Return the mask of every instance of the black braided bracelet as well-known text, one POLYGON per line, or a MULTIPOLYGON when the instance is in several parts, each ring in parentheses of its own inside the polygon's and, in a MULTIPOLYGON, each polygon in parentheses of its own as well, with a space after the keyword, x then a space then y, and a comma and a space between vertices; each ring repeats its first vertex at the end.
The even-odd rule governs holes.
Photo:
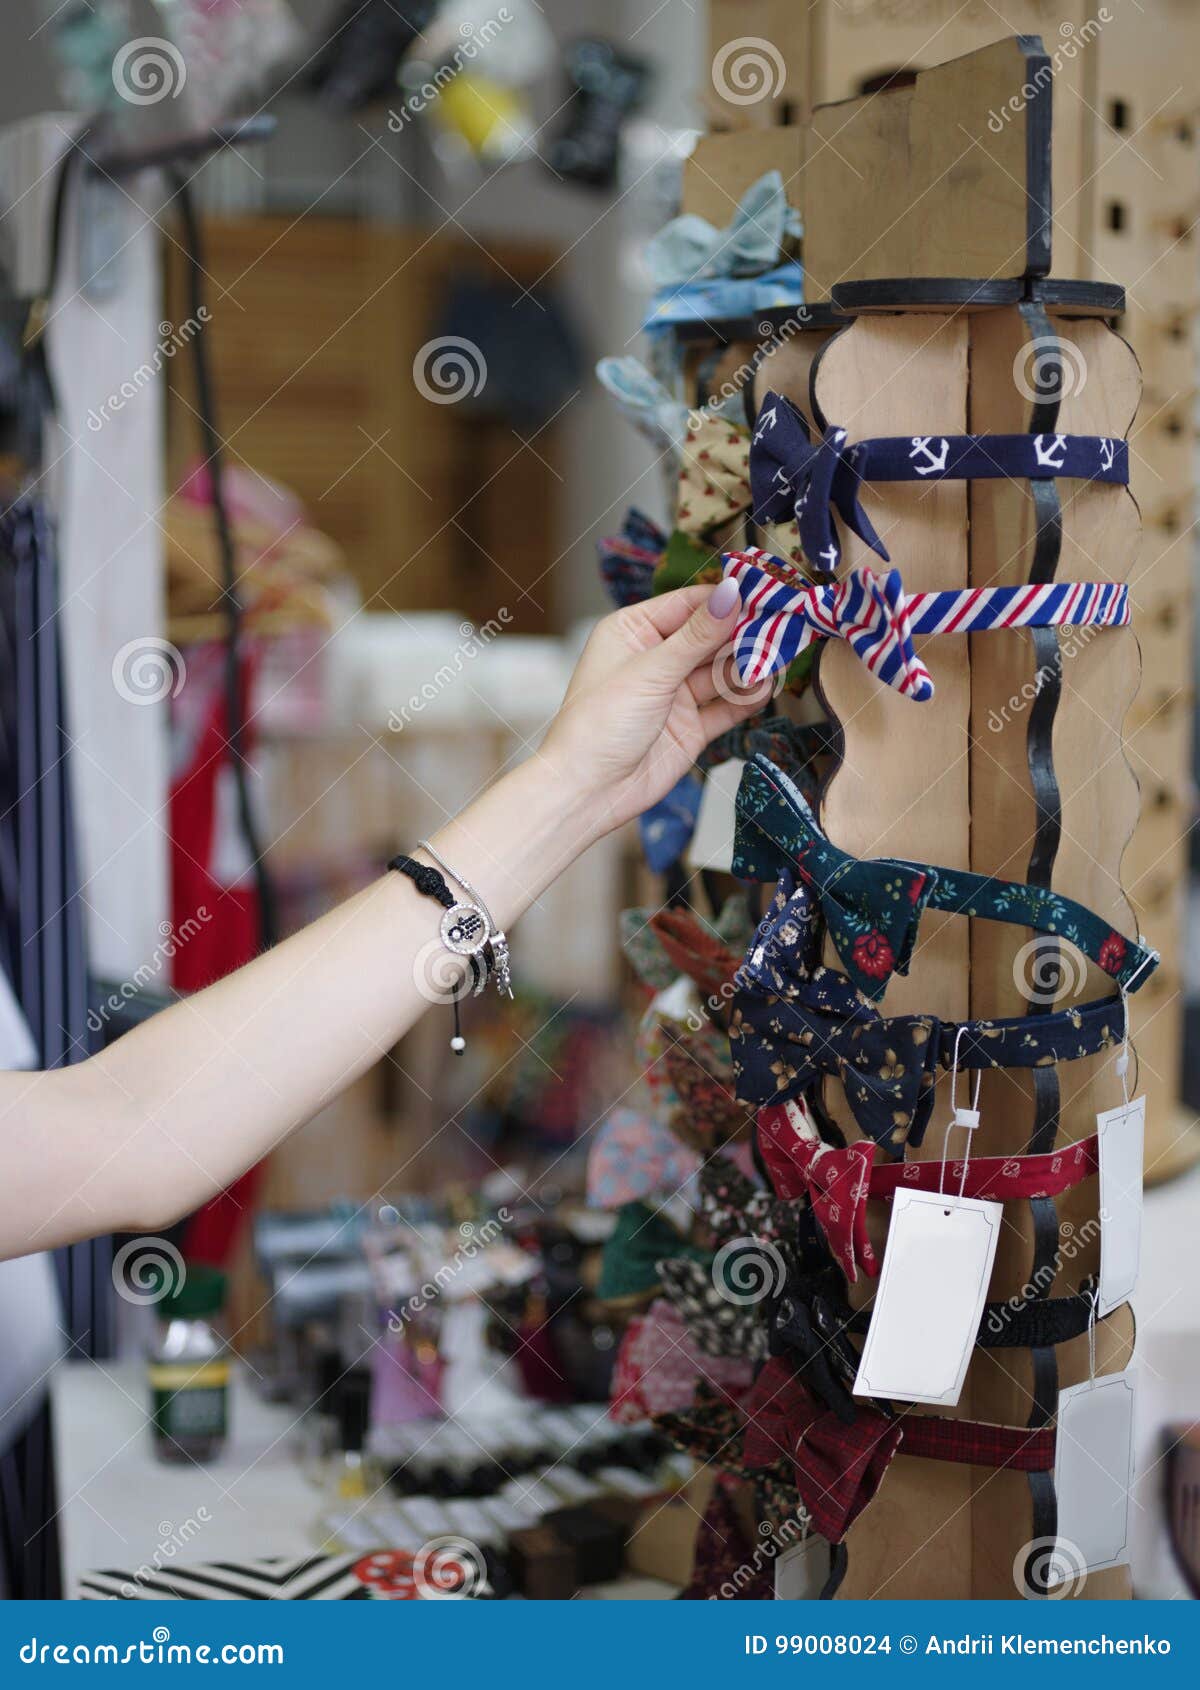
POLYGON ((456 901, 440 871, 405 854, 398 854, 389 861, 387 869, 397 871, 407 876, 422 895, 434 898, 445 908, 450 909, 456 901))
MULTIPOLYGON (((387 863, 388 871, 397 871, 410 879, 420 894, 432 898, 446 910, 454 909, 459 902, 452 893, 440 871, 405 854, 398 854, 387 863)), ((488 980, 490 957, 486 949, 464 956, 468 966, 471 995, 479 995, 488 980)), ((463 1054, 466 1042, 461 1030, 459 1006, 461 996, 466 996, 467 989, 464 981, 464 991, 454 993, 451 999, 454 1019, 454 1032, 450 1042, 454 1054, 463 1054)), ((454 954, 447 947, 447 954, 454 954)))

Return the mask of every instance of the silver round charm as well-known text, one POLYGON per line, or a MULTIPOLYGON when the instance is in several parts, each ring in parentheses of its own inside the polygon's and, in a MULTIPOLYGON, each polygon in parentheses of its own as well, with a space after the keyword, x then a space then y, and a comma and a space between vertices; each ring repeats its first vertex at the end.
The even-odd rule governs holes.
POLYGON ((457 955, 470 956, 481 951, 489 940, 490 924, 481 910, 475 905, 468 903, 456 903, 445 911, 440 921, 440 936, 445 947, 457 955))

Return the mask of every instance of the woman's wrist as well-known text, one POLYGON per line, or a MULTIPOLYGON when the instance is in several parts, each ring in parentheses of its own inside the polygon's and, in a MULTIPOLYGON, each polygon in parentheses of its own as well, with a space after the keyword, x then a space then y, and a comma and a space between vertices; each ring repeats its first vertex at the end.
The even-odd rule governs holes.
POLYGON ((516 920, 577 857, 606 832, 603 805, 579 776, 538 752, 498 780, 460 814, 431 837, 431 843, 453 876, 460 873, 471 883, 501 930, 516 920))

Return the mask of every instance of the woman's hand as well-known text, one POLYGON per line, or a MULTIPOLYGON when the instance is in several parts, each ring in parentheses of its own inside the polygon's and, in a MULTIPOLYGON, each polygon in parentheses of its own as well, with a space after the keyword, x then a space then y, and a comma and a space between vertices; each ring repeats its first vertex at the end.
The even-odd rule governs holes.
POLYGON ((732 669, 719 660, 730 640, 739 603, 736 583, 727 579, 714 588, 697 585, 672 592, 610 614, 592 632, 539 754, 552 765, 556 777, 582 794, 596 838, 638 815, 667 794, 713 738, 760 710, 773 691, 770 681, 748 692, 735 692, 728 679, 732 669))

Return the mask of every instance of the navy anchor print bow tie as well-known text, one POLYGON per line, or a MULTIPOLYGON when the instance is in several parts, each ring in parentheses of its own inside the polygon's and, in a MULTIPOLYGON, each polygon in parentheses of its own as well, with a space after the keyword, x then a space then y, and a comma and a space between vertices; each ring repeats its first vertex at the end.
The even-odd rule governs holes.
POLYGON ((1040 434, 879 437, 847 445, 847 430, 831 425, 814 444, 804 415, 785 397, 770 391, 764 398, 751 441, 749 463, 753 516, 761 524, 797 519, 803 551, 811 566, 832 574, 838 569, 843 554, 832 515, 835 510, 845 527, 885 561, 890 561, 886 548, 858 501, 863 482, 957 479, 1047 479, 1058 477, 1128 484, 1128 446, 1122 439, 1058 434, 1040 434))
POLYGON ((733 871, 740 879, 770 881, 793 868, 817 897, 832 940, 854 986, 874 1000, 882 997, 892 973, 907 974, 923 909, 929 908, 1024 926, 1069 941, 1128 991, 1144 983, 1157 963, 1157 954, 1117 933, 1091 911, 1051 889, 897 859, 856 859, 832 844, 823 833, 808 802, 786 775, 759 753, 744 768, 737 795, 733 871))

